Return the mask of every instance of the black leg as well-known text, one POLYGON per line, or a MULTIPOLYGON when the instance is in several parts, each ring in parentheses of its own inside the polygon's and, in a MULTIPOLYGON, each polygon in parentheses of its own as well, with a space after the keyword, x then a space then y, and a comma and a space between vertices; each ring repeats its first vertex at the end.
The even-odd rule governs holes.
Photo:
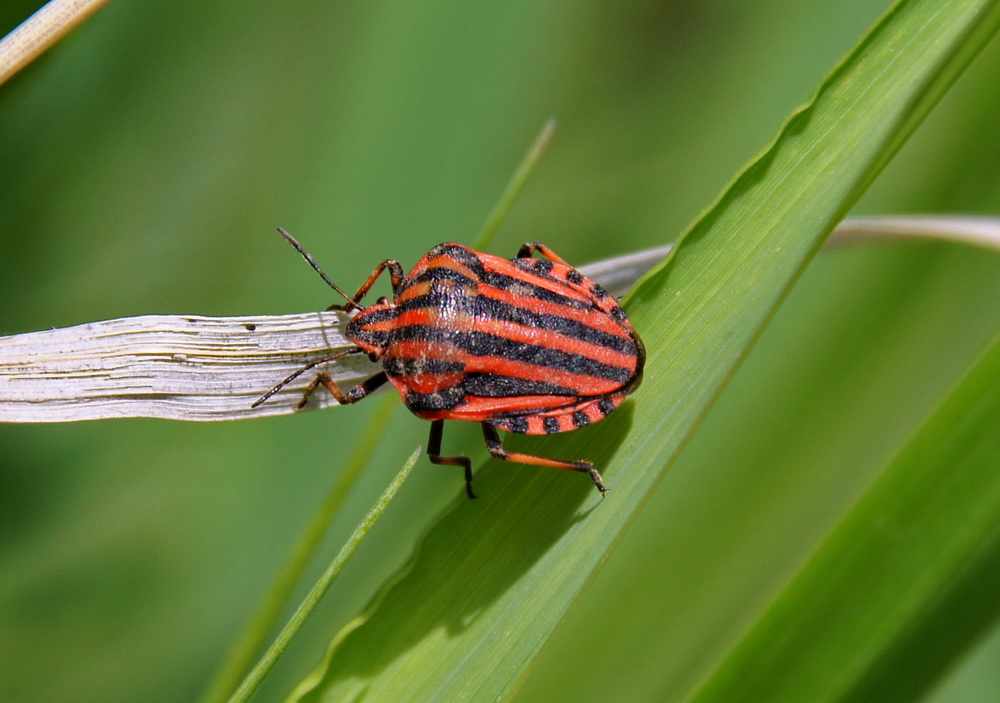
POLYGON ((459 466, 464 467, 467 494, 470 499, 476 498, 472 488, 472 467, 471 460, 464 456, 456 456, 444 457, 440 456, 444 420, 432 420, 431 425, 427 451, 429 459, 433 464, 459 466))

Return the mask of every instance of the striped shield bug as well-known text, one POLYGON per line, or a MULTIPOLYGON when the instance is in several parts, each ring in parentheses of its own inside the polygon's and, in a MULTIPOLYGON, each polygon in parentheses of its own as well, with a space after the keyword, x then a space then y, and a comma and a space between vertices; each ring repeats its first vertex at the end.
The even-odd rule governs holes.
POLYGON ((353 296, 349 296, 329 279, 313 258, 286 230, 278 231, 347 303, 330 308, 357 312, 347 325, 346 336, 357 345, 303 367, 276 385, 253 404, 255 408, 288 383, 309 369, 349 354, 364 354, 382 364, 383 370, 344 393, 327 373, 320 371, 307 388, 298 408, 321 383, 342 404, 355 403, 389 381, 413 413, 431 422, 427 453, 431 463, 463 467, 468 497, 474 498, 470 458, 440 455, 444 420, 479 421, 491 455, 506 461, 587 472, 602 495, 607 491, 601 476, 591 462, 562 460, 506 451, 497 430, 536 435, 566 432, 597 422, 614 410, 640 385, 645 357, 644 346, 615 299, 540 242, 525 243, 513 260, 478 252, 460 244, 446 243, 432 248, 407 275, 395 259, 381 262, 353 296), (366 308, 360 302, 381 274, 388 269, 394 299, 383 297, 366 308))

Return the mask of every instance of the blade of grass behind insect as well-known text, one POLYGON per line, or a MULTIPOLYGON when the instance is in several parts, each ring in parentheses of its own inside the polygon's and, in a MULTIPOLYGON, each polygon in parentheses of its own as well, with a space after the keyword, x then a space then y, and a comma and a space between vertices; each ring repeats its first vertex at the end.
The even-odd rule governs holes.
POLYGON ((545 124, 512 176, 501 197, 488 217, 481 230, 472 244, 472 248, 479 251, 486 251, 495 235, 506 219, 511 208, 518 198, 555 132, 556 120, 551 118, 545 124))
MULTIPOLYGON (((631 319, 646 341, 648 355, 644 387, 612 417, 584 431, 548 438, 540 451, 538 438, 508 440, 510 448, 562 458, 587 457, 600 466, 613 493, 603 503, 585 480, 565 473, 490 463, 476 473, 480 501, 457 501, 425 530, 408 564, 384 586, 365 611, 362 624, 338 637, 326 660, 292 697, 302 700, 494 700, 511 696, 539 651, 680 450, 823 239, 997 28, 1000 16, 996 1, 904 0, 895 4, 822 82, 810 101, 790 117, 775 139, 738 177, 687 233, 669 261, 644 279, 626 302, 631 319)), ((737 701, 746 691, 729 691, 737 701)))
POLYGON ((229 700, 235 703, 241 703, 250 699, 262 684, 265 678, 334 581, 342 571, 403 484, 421 454, 422 449, 418 447, 411 455, 393 480, 360 523, 323 574, 319 578, 289 621, 241 684, 229 700))

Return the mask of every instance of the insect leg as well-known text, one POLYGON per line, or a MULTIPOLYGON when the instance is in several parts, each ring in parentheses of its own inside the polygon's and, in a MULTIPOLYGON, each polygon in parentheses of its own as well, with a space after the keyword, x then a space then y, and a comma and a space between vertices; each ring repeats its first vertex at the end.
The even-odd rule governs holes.
POLYGON ((484 437, 489 451, 494 457, 509 462, 544 466, 579 471, 588 474, 603 497, 608 490, 604 485, 602 478, 591 462, 585 461, 569 461, 553 459, 519 453, 511 453, 503 447, 499 434, 493 426, 487 423, 482 423, 484 437))
POLYGON ((540 242, 526 242, 519 250, 516 258, 531 258, 534 252, 538 252, 548 259, 567 266, 571 266, 568 263, 556 254, 547 246, 540 242))
POLYGON ((300 409, 304 406, 312 392, 322 383, 340 404, 353 404, 363 399, 388 381, 385 371, 378 373, 359 384, 346 393, 342 392, 327 372, 320 372, 306 389, 302 398, 296 408, 300 409))
MULTIPOLYGON (((317 366, 340 358, 347 355, 362 353, 362 349, 358 347, 351 347, 334 355, 317 360, 306 365, 296 371, 287 377, 270 389, 251 405, 251 408, 256 408, 272 396, 283 387, 307 371, 317 366)), ((310 393, 314 389, 316 384, 310 384, 310 393)))
POLYGON ((379 264, 354 295, 352 299, 355 304, 363 298, 384 270, 388 269, 390 273, 391 283, 394 294, 404 277, 404 272, 399 262, 395 260, 387 259, 379 264))
POLYGON ((440 456, 444 420, 432 420, 431 425, 427 451, 429 460, 433 463, 439 465, 445 465, 460 466, 464 468, 467 494, 470 499, 476 498, 472 488, 472 467, 471 460, 464 456, 456 456, 444 457, 440 456))

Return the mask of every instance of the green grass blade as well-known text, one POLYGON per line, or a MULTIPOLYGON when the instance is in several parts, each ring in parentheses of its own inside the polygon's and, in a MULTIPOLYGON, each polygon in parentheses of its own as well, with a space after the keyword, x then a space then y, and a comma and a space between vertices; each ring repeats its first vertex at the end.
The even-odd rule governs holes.
POLYGON ((669 263, 647 276, 628 301, 628 310, 649 349, 646 382, 634 399, 601 424, 567 436, 510 440, 510 446, 551 456, 590 458, 602 469, 613 494, 603 502, 583 477, 491 462, 477 473, 480 501, 458 500, 423 533, 410 560, 376 597, 360 619, 336 638, 330 653, 295 699, 303 700, 491 700, 511 695, 540 649, 679 451, 822 240, 993 32, 1000 16, 996 2, 947 2, 924 0, 897 3, 820 85, 813 98, 790 118, 770 146, 746 168, 685 236, 669 263))
POLYGON ((544 125, 512 176, 499 200, 488 216, 481 230, 473 243, 472 248, 483 252, 488 249, 495 235, 505 220, 511 208, 518 198, 541 157, 547 148, 556 128, 556 119, 550 119, 544 125))
POLYGON ((762 701, 915 700, 1000 616, 995 586, 1000 576, 1000 388, 1000 341, 998 337, 936 412, 870 486, 797 575, 700 688, 696 701, 732 700, 733 691, 752 690, 762 701))
POLYGON ((245 678, 229 700, 233 703, 241 703, 250 699, 263 683, 265 678, 311 614, 334 581, 338 577, 401 487, 421 454, 419 447, 412 454, 390 484, 380 496, 313 587, 272 644, 245 678))

